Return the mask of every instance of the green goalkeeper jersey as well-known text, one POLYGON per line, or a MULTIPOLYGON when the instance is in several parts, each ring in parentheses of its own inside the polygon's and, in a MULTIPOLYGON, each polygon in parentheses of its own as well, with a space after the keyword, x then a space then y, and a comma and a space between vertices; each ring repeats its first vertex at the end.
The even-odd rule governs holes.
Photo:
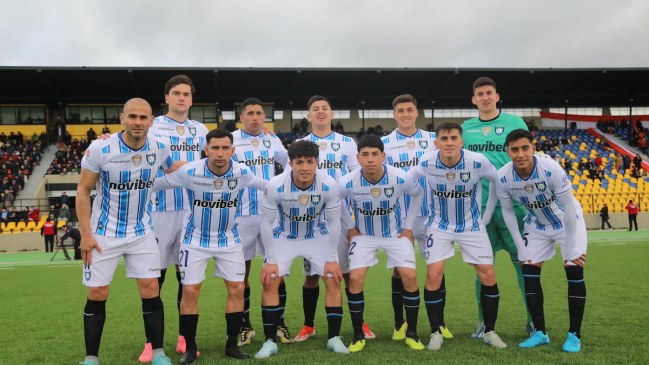
MULTIPOLYGON (((485 155, 490 162, 498 169, 502 168, 505 164, 511 161, 506 152, 505 141, 507 134, 516 129, 523 129, 528 130, 527 126, 521 117, 508 114, 502 113, 494 119, 485 121, 475 118, 465 121, 462 126, 463 130, 464 148, 485 155)), ((489 182, 483 179, 482 205, 486 206, 487 201, 489 194, 489 182)), ((514 202, 515 206, 518 203, 514 202)))

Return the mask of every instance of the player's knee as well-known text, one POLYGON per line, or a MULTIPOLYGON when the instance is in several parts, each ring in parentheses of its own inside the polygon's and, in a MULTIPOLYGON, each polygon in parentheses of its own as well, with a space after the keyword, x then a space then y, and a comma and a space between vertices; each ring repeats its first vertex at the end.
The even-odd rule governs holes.
POLYGON ((88 299, 92 300, 93 301, 104 301, 108 299, 109 286, 104 286, 102 287, 89 287, 88 290, 88 299))
POLYGON ((243 281, 239 282, 232 282, 228 284, 228 295, 234 298, 240 298, 242 301, 243 299, 245 289, 245 285, 243 281))
POLYGON ((404 287, 407 286, 416 285, 417 281, 416 272, 414 269, 409 269, 407 270, 402 270, 400 273, 402 281, 404 285, 404 287))
POLYGON ((442 280, 443 276, 443 272, 439 272, 435 270, 428 270, 426 280, 426 287, 430 289, 431 290, 437 290, 441 285, 442 280))
MULTIPOLYGON (((197 302, 200 291, 200 287, 196 285, 184 285, 183 288, 183 300, 187 300, 189 302, 197 302)), ((243 297, 243 289, 241 292, 241 297, 243 297)))
POLYGON ((142 279, 138 280, 138 284, 140 293, 142 298, 153 298, 159 296, 159 285, 158 278, 153 278, 149 279, 142 279))
POLYGON ((392 275, 392 277, 397 279, 401 279, 401 276, 398 270, 396 269, 394 269, 392 275))
POLYGON ((306 276, 305 279, 304 283, 304 287, 311 289, 315 288, 319 286, 319 282, 320 276, 318 275, 314 275, 312 276, 306 276))

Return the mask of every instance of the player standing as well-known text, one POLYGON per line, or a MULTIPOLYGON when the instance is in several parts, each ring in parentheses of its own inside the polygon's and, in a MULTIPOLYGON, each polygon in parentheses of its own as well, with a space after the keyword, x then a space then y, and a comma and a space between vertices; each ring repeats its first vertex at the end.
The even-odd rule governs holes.
POLYGON ((503 216, 517 246, 525 282, 526 300, 534 321, 535 330, 530 337, 518 346, 525 348, 547 345, 550 341, 546 331, 543 306, 544 300, 541 282, 541 270, 544 262, 550 259, 556 254, 555 241, 559 243, 568 282, 568 302, 570 321, 570 326, 563 350, 567 352, 579 352, 581 348, 581 328, 586 298, 586 288, 584 278, 584 269, 587 247, 587 232, 581 207, 573 195, 570 182, 561 166, 551 159, 538 158, 534 156, 535 148, 532 134, 526 130, 518 129, 510 132, 506 139, 507 153, 512 160, 498 171, 498 196, 501 202, 503 216), (527 209, 528 215, 524 220, 525 228, 522 238, 518 231, 512 200, 518 201, 527 209))
MULTIPOLYGON (((167 114, 154 119, 150 132, 164 142, 171 149, 173 161, 197 161, 201 159, 201 151, 204 146, 204 139, 209 130, 201 123, 187 118, 192 103, 195 90, 191 79, 184 75, 178 75, 171 78, 165 85, 165 100, 169 109, 167 114)), ((153 195, 154 210, 152 214, 153 224, 156 228, 155 235, 160 250, 161 266, 160 276, 158 280, 160 289, 162 288, 168 266, 173 263, 176 267, 176 276, 178 283, 177 305, 179 313, 183 290, 178 264, 180 244, 183 233, 183 227, 179 224, 170 224, 170 222, 182 222, 191 205, 188 199, 186 190, 180 187, 176 189, 159 191, 153 195)), ((138 361, 145 362, 150 362, 152 358, 150 341, 148 337, 144 349, 138 361)), ((185 352, 185 338, 180 330, 176 350, 181 353, 185 352)), ((160 171, 157 176, 161 178, 165 174, 160 171)))
MULTIPOLYGON (((397 122, 398 128, 389 135, 382 138, 385 147, 386 159, 387 164, 406 171, 418 165, 420 158, 426 153, 435 150, 435 133, 420 130, 416 126, 416 120, 418 116, 417 101, 412 95, 406 94, 395 97, 392 103, 394 117, 397 122)), ((395 319, 395 325, 392 340, 404 340, 407 326, 402 326, 405 322, 403 315, 403 284, 398 272, 394 269, 391 282, 392 286, 392 302, 395 319)), ((426 243, 426 224, 428 220, 429 210, 430 189, 423 178, 418 180, 424 191, 424 200, 413 227, 413 236, 420 246, 426 243)), ((441 330, 444 338, 453 338, 452 334, 442 321, 441 330)), ((404 195, 405 208, 402 212, 404 220, 411 201, 409 195, 404 195)))
POLYGON ((427 264, 427 275, 424 299, 432 331, 430 342, 427 348, 431 350, 439 350, 443 342, 441 322, 443 323, 446 292, 444 277, 445 260, 455 255, 454 240, 460 245, 464 262, 474 266, 481 283, 481 305, 483 309, 485 328, 483 342, 498 348, 506 348, 505 344, 494 331, 500 297, 493 267, 493 255, 486 229, 481 221, 480 199, 482 192, 482 179, 490 180, 492 192, 488 201, 488 210, 493 211, 497 200, 496 193, 497 171, 485 156, 463 149, 462 127, 454 122, 441 122, 436 129, 437 140, 434 142, 438 150, 422 155, 418 165, 409 172, 415 179, 424 178, 431 192, 430 207, 430 217, 427 223, 427 239, 419 241, 420 251, 427 264))
POLYGON ((312 272, 323 278, 326 288, 325 310, 327 314, 329 334, 327 349, 340 353, 349 353, 339 335, 342 319, 342 293, 340 287, 342 275, 338 262, 337 246, 339 242, 341 206, 337 182, 326 173, 317 170, 319 152, 319 148, 315 143, 307 141, 299 141, 292 144, 289 150, 291 170, 270 180, 265 191, 263 207, 261 234, 265 250, 265 263, 261 273, 261 281, 264 286, 262 298, 262 314, 266 341, 255 357, 265 358, 278 353, 276 338, 280 299, 278 295, 278 289, 282 278, 290 275, 290 266, 297 257, 309 260, 312 272))
POLYGON ((77 195, 77 208, 82 237, 81 248, 84 263, 83 282, 88 288, 88 298, 84 311, 84 328, 86 351, 85 365, 97 365, 100 342, 106 317, 105 305, 108 297, 109 286, 121 256, 124 256, 128 278, 136 278, 140 294, 146 334, 151 339, 153 364, 171 364, 163 349, 164 325, 164 309, 159 294, 158 278, 160 274, 160 255, 151 220, 151 189, 159 169, 164 168, 170 173, 183 163, 172 161, 169 147, 148 133, 153 121, 151 106, 145 100, 135 98, 126 102, 120 118, 124 131, 91 144, 82 160, 82 166, 77 195), (95 187, 97 191, 96 204, 90 206, 90 193, 95 187))
MULTIPOLYGON (((465 147, 470 151, 484 154, 497 170, 510 161, 504 144, 507 134, 514 129, 528 129, 521 117, 498 112, 497 104, 501 97, 496 91, 496 83, 488 77, 480 77, 473 84, 473 92, 472 103, 478 107, 479 117, 468 120, 462 124, 465 147)), ((495 254, 502 249, 508 252, 517 274, 518 284, 525 303, 525 291, 522 270, 517 255, 517 248, 505 224, 498 202, 490 223, 486 225, 495 260, 495 254)), ((475 282, 479 314, 475 332, 470 336, 474 338, 483 338, 485 328, 481 303, 481 283, 477 275, 475 282)), ((523 232, 523 220, 527 214, 525 209, 516 203, 514 208, 519 224, 519 230, 523 232)), ((489 184, 488 180, 483 180, 482 205, 482 210, 484 213, 489 193, 489 184)), ((531 334, 534 328, 529 310, 527 310, 527 318, 526 331, 531 334)))
POLYGON ((354 331, 354 337, 349 348, 351 352, 361 351, 365 345, 363 329, 364 296, 363 287, 368 268, 378 263, 376 252, 381 248, 387 253, 387 269, 396 268, 399 272, 404 285, 403 298, 408 325, 405 341, 406 345, 416 350, 421 350, 425 348, 418 338, 416 329, 420 298, 417 280, 412 227, 422 204, 423 190, 420 184, 404 171, 384 164, 385 158, 384 145, 376 135, 366 135, 358 142, 358 158, 361 167, 340 179, 339 184, 342 198, 349 197, 355 216, 355 227, 350 230, 350 246, 348 255, 350 263, 350 287, 348 297, 348 303, 354 331), (402 223, 403 195, 408 194, 412 200, 406 221, 402 223))
MULTIPOLYGON (((233 132, 234 144, 235 149, 233 159, 248 166, 255 176, 268 181, 275 176, 275 161, 284 167, 288 162, 288 154, 278 137, 263 130, 266 117, 260 100, 253 98, 248 98, 242 103, 241 108, 240 121, 244 124, 244 129, 233 132)), ((244 295, 244 315, 238 345, 243 346, 250 344, 256 335, 249 318, 250 302, 250 293, 249 274, 252 260, 259 249, 263 255, 263 248, 260 234, 261 218, 261 197, 260 192, 253 188, 246 188, 243 193, 237 218, 237 224, 242 243, 246 267, 244 282, 245 286, 244 295)), ((280 292, 281 312, 278 335, 283 343, 293 343, 291 336, 283 321, 283 309, 285 305, 286 297, 285 285, 282 283, 279 288, 280 292)))
POLYGON ((213 258, 216 265, 214 276, 223 277, 228 293, 225 311, 227 326, 227 337, 225 355, 239 359, 247 359, 248 355, 241 351, 237 345, 237 340, 243 317, 244 304, 243 297, 244 288, 245 262, 238 228, 235 222, 241 196, 247 188, 264 190, 267 182, 253 175, 246 165, 234 161, 232 157, 234 150, 231 132, 221 129, 216 129, 209 132, 205 139, 206 145, 205 150, 208 158, 189 163, 174 173, 156 180, 153 187, 154 191, 185 188, 192 206, 183 221, 184 233, 179 256, 184 293, 181 304, 180 325, 186 341, 186 351, 179 361, 180 365, 194 363, 197 356, 196 333, 199 316, 198 311, 198 301, 202 282, 205 278, 205 271, 209 259, 213 258))
MULTIPOLYGON (((307 106, 309 111, 307 118, 311 123, 312 133, 300 140, 310 141, 316 143, 319 149, 318 164, 318 170, 325 172, 337 182, 341 177, 360 167, 357 160, 357 148, 354 140, 331 130, 331 124, 335 114, 328 99, 319 95, 314 95, 308 102, 307 106)), ((303 271, 306 276, 303 287, 304 326, 294 341, 303 341, 315 334, 315 325, 314 321, 319 295, 319 275, 312 272, 310 262, 305 259, 303 271)), ((341 204, 343 218, 338 246, 338 259, 345 282, 345 291, 348 297, 349 291, 349 262, 348 258, 349 242, 347 236, 348 229, 353 226, 348 200, 346 199, 341 204)), ((362 324, 366 339, 372 339, 376 337, 366 324, 362 324)))

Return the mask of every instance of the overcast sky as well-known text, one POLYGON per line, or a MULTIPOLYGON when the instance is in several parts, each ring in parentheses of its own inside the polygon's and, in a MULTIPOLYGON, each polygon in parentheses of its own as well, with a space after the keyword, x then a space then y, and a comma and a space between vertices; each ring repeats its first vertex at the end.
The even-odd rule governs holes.
POLYGON ((549 67, 649 67, 649 47, 647 41, 649 30, 649 0, 534 1, 529 0, 443 1, 376 0, 372 1, 340 0, 247 1, 243 0, 184 1, 98 0, 19 1, 3 0, 0 4, 0 66, 128 66, 265 67, 549 67))

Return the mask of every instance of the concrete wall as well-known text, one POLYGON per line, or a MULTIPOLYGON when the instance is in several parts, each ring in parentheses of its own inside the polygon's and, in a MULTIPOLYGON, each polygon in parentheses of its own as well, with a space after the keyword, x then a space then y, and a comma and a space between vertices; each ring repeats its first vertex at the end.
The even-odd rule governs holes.
MULTIPOLYGON (((614 229, 629 229, 628 213, 613 213, 608 215, 610 216, 609 221, 614 229)), ((585 214, 584 216, 587 228, 590 229, 597 229, 601 228, 601 219, 598 214, 585 214)), ((642 212, 638 214, 637 220, 639 229, 645 229, 649 228, 649 212, 642 212)), ((608 229, 608 226, 605 226, 605 229, 608 229)))
POLYGON ((7 252, 17 252, 26 250, 31 251, 36 249, 40 252, 45 252, 45 242, 43 237, 41 237, 40 232, 36 233, 28 233, 6 234, 0 234, 0 251, 7 252))

